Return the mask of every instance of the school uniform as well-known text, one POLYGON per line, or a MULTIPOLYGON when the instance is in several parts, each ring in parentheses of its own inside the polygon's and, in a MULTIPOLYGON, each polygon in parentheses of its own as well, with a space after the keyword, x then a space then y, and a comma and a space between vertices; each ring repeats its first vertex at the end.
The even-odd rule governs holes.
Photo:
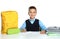
POLYGON ((26 29, 26 31, 37 31, 46 30, 45 24, 44 26, 43 24, 40 20, 33 18, 35 19, 29 19, 24 22, 20 29, 21 30, 26 29))

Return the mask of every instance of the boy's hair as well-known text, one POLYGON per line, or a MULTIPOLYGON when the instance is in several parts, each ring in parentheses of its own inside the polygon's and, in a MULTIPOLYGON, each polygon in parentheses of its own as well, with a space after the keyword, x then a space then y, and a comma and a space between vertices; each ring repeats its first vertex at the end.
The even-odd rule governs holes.
POLYGON ((29 9, 30 12, 30 9, 34 9, 37 10, 35 6, 30 6, 29 9))

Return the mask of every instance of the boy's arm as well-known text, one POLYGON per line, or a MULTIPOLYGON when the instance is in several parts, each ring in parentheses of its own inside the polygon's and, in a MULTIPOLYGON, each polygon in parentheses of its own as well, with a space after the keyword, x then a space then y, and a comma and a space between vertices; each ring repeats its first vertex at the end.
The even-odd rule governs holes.
POLYGON ((47 29, 46 28, 44 24, 40 21, 39 20, 39 24, 41 28, 41 30, 40 34, 46 34, 47 29))
POLYGON ((25 26, 26 28, 26 22, 24 22, 22 26, 20 28, 21 32, 26 32, 25 26))

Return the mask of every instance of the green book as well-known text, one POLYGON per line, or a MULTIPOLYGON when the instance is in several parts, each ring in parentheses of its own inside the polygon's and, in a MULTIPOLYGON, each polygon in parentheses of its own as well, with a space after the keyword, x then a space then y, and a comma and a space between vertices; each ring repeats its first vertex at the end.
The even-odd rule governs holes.
POLYGON ((20 29, 16 28, 10 28, 9 30, 8 28, 7 34, 18 34, 20 31, 20 29))
POLYGON ((60 34, 58 33, 50 32, 49 31, 48 36, 60 36, 60 34))

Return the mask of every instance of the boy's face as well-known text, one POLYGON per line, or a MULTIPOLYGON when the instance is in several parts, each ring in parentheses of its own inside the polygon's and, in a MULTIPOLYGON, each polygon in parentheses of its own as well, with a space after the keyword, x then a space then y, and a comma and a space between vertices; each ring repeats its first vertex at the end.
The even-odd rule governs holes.
POLYGON ((31 19, 35 18, 35 17, 37 13, 35 9, 30 9, 28 13, 31 19))

